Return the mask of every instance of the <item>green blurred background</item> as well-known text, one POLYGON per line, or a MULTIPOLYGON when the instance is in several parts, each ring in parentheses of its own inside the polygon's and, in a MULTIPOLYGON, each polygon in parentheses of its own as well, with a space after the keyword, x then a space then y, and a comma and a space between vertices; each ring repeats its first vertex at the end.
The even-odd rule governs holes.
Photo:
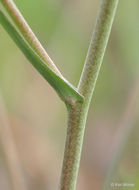
MULTIPOLYGON (((138 94, 139 78, 139 0, 124 0, 119 2, 118 9, 105 56, 95 91, 87 123, 83 148, 80 171, 77 185, 77 189, 82 190, 101 190, 110 166, 117 149, 122 153, 119 159, 116 157, 117 163, 110 182, 135 184, 134 187, 122 187, 121 189, 130 189, 139 190, 139 140, 138 136, 139 132, 139 108, 138 94)), ((62 163, 67 121, 66 108, 54 91, 30 64, 23 55, 0 25, 0 90, 3 96, 4 103, 6 108, 10 124, 11 125, 23 171, 29 190, 52 190, 57 189, 59 181, 62 163)), ((85 59, 95 20, 100 1, 94 0, 40 0, 36 1, 32 0, 15 0, 15 2, 29 24, 57 66, 65 77, 77 86, 85 59)), ((0 148, 0 189, 7 190, 11 189, 7 171, 3 157, 2 145, 0 148)), ((119 189, 110 185, 107 189, 119 189)))

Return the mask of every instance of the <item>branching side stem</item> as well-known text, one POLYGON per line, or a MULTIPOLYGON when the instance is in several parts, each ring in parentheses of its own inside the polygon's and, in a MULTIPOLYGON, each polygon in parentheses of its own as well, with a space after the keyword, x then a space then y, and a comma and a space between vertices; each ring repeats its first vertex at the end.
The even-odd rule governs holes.
MULTIPOLYGON (((94 31, 92 37, 84 67, 78 87, 78 92, 84 96, 84 101, 78 101, 78 97, 75 101, 65 101, 67 107, 68 113, 68 126, 64 157, 61 178, 59 190, 75 190, 78 172, 79 168, 80 158, 82 147, 84 133, 86 120, 91 100, 100 69, 105 51, 112 25, 118 3, 118 0, 101 0, 101 4, 96 23, 94 31)), ((49 57, 36 37, 16 7, 12 0, 0 0, 12 18, 21 33, 33 49, 37 55, 39 55, 46 64, 62 78, 60 73, 52 61, 49 57)), ((35 64, 36 69, 43 74, 45 70, 40 70, 42 65, 39 59, 38 63, 38 59, 35 54, 30 54, 26 51, 25 55, 33 55, 33 60, 31 59, 33 65, 35 64)), ((60 89, 60 94, 64 93, 64 98, 69 96, 70 91, 60 88, 60 89)), ((52 86, 55 86, 56 80, 52 80, 52 77, 47 78, 52 86)), ((75 93, 71 93, 72 95, 69 99, 73 100, 75 93)), ((65 82, 61 86, 65 87, 65 82)), ((55 90, 59 90, 56 85, 55 90)), ((3 23, 4 24, 9 22, 5 22, 6 18, 3 23)), ((1 19, 5 18, 1 15, 1 19)), ((53 73, 49 72, 49 76, 53 73)), ((21 48, 25 51, 26 49, 21 48)), ((61 84, 61 81, 58 82, 61 84)), ((10 24, 7 25, 10 26, 10 24)), ((49 71, 49 69, 46 70, 49 71)))
POLYGON ((15 29, 11 23, 10 23, 1 10, 0 11, 0 22, 4 28, 8 33, 14 41, 16 44, 24 54, 26 57, 36 69, 46 80, 55 90, 64 102, 72 102, 77 101, 81 102, 84 100, 82 96, 78 93, 77 89, 73 86, 65 79, 60 77, 54 72, 52 70, 49 66, 45 64, 45 63, 34 51, 30 46, 15 29))
POLYGON ((86 120, 88 112, 89 107, 93 93, 100 69, 104 54, 110 33, 115 14, 118 3, 118 0, 102 0, 99 12, 97 18, 95 28, 92 37, 84 67, 80 81, 78 87, 79 92, 84 96, 85 100, 83 103, 78 103, 67 105, 68 111, 68 126, 66 142, 65 149, 63 165, 60 184, 59 190, 75 190, 78 172, 79 168, 80 158, 82 147, 84 133, 86 120))
POLYGON ((56 74, 60 76, 62 79, 62 76, 60 72, 45 50, 41 44, 38 39, 33 32, 20 12, 16 6, 13 0, 0 0, 0 1, 6 9, 8 13, 11 17, 13 21, 16 25, 18 29, 33 49, 41 58, 52 70, 56 72, 56 74))

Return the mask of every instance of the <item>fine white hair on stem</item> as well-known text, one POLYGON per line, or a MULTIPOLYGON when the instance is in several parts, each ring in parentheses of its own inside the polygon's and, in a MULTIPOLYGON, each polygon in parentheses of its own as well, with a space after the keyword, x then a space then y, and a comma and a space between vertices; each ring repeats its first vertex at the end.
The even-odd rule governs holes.
POLYGON ((62 78, 64 77, 62 75, 52 60, 47 53, 38 39, 35 35, 31 28, 30 27, 27 22, 24 18, 15 4, 13 0, 0 0, 0 1, 5 8, 8 12, 8 13, 11 17, 13 21, 16 25, 18 29, 21 33, 23 36, 34 50, 48 66, 58 75, 62 78))

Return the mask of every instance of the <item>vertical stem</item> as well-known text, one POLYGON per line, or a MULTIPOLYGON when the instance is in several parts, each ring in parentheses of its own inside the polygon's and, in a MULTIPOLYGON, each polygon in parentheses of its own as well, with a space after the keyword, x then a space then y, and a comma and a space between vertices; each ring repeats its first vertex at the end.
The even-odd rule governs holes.
POLYGON ((69 117, 68 121, 68 125, 66 141, 64 157, 63 164, 62 173, 61 175, 60 190, 74 190, 75 188, 78 171, 80 158, 81 146, 82 148, 83 134, 84 132, 83 127, 81 121, 80 113, 82 104, 80 103, 75 104, 77 105, 67 105, 68 113, 68 117, 69 117))
POLYGON ((67 106, 68 108, 69 117, 67 135, 65 149, 63 165, 60 186, 60 190, 75 190, 79 167, 82 147, 84 133, 86 121, 90 103, 98 76, 102 62, 106 47, 110 33, 115 14, 118 3, 118 0, 102 0, 99 12, 97 18, 95 27, 90 44, 87 56, 82 74, 78 87, 79 92, 83 95, 85 99, 83 103, 76 102, 67 106))
POLYGON ((26 190, 26 186, 24 177, 22 173, 19 159, 14 140, 11 128, 5 113, 4 107, 1 100, 0 101, 0 142, 1 142, 4 154, 6 165, 8 172, 12 185, 12 189, 15 190, 26 190))
POLYGON ((60 72, 47 53, 35 35, 31 29, 22 15, 14 3, 13 0, 0 0, 0 1, 6 9, 16 25, 19 30, 24 37, 30 45, 41 58, 47 65, 61 77, 62 77, 61 73, 60 72))

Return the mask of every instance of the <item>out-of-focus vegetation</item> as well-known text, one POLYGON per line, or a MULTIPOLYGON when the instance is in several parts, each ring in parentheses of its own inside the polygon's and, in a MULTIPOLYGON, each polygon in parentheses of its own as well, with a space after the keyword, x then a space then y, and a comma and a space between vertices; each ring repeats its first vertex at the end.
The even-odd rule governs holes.
MULTIPOLYGON (((138 20, 139 14, 139 0, 130 1, 120 1, 104 61, 97 84, 92 103, 87 124, 80 170, 77 189, 97 190, 101 190, 110 165, 117 150, 125 143, 124 149, 121 154, 112 176, 111 182, 116 183, 120 183, 135 184, 134 187, 125 187, 125 189, 133 189, 138 190, 139 186, 139 149, 138 130, 139 122, 138 118, 139 110, 138 94, 139 78, 139 55, 138 51, 139 47, 139 24, 138 20), (128 140, 125 138, 129 129, 128 140), (119 139, 126 139, 126 143, 119 139)), ((16 144, 24 175, 30 190, 45 189, 52 190, 57 188, 59 181, 62 162, 67 118, 64 105, 54 91, 28 62, 0 25, 0 90, 4 98, 4 103, 7 110, 8 118, 13 131, 16 144)), ((99 3, 99 1, 93 0, 80 1, 58 0, 40 0, 38 1, 28 0, 21 1, 15 0, 15 2, 34 31, 64 76, 76 85, 79 79, 85 58, 99 3)), ((8 172, 3 154, 3 148, 1 144, 0 149, 0 188, 6 190, 10 190, 10 182, 8 178, 8 172)), ((109 189, 115 189, 110 184, 109 189)), ((2 127, 1 120, 0 127, 2 127)))

